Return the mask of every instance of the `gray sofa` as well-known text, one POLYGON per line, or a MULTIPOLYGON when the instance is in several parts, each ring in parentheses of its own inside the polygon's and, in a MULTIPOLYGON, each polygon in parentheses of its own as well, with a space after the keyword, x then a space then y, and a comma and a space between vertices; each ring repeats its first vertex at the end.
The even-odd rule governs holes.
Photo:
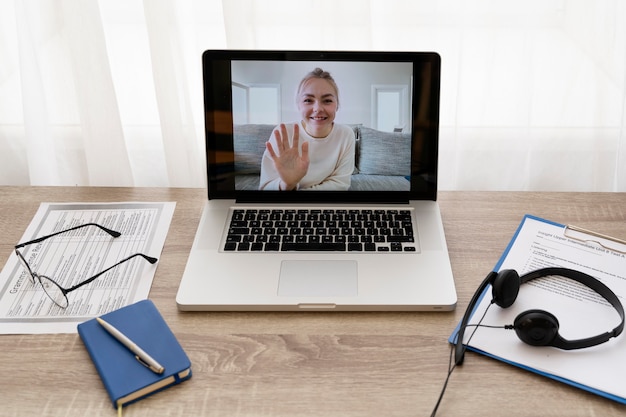
MULTIPOLYGON (((410 187, 408 177, 410 173, 411 138, 409 133, 395 133, 383 132, 360 125, 351 125, 355 132, 356 141, 355 168, 351 181, 351 190, 360 191, 372 190, 399 191, 408 191, 410 187)), ((265 149, 265 143, 270 137, 275 126, 267 124, 247 124, 234 126, 234 142, 236 178, 236 190, 258 190, 259 182, 262 155, 265 149)))

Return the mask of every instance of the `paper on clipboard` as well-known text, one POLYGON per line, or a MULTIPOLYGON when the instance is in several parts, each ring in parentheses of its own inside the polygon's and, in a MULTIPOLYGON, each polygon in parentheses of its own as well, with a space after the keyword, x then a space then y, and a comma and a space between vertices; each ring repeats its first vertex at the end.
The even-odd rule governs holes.
MULTIPOLYGON (((626 386, 623 382, 623 377, 626 373, 626 332, 603 344, 585 349, 565 351, 550 347, 532 347, 520 341, 514 331, 497 328, 480 327, 475 330, 465 332, 465 344, 470 336, 469 349, 586 390, 622 403, 626 403, 626 386)), ((520 275, 541 268, 553 266, 575 269, 593 276, 601 281, 615 292, 621 301, 626 305, 626 242, 571 226, 565 226, 532 216, 525 216, 513 238, 494 270, 515 269, 520 275)), ((489 307, 491 300, 491 286, 486 289, 469 323, 476 324, 485 311, 484 325, 501 326, 513 323, 517 314, 530 309, 543 309, 555 315, 560 323, 559 334, 568 339, 584 338, 609 331, 619 324, 620 317, 613 307, 593 291, 575 281, 560 277, 547 277, 534 280, 522 286, 515 302, 509 309, 503 309, 495 305, 489 307)))

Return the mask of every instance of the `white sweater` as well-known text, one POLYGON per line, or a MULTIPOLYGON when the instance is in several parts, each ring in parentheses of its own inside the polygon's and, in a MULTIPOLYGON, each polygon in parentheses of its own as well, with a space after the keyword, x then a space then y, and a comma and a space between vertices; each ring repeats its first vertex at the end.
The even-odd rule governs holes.
MULTIPOLYGON (((353 129, 348 126, 335 124, 330 134, 324 138, 313 138, 305 131, 304 126, 300 123, 299 145, 301 153, 301 146, 305 141, 309 142, 309 154, 310 164, 307 172, 298 185, 298 190, 347 190, 350 186, 351 176, 354 170, 355 158, 355 138, 353 129)), ((273 162, 267 150, 265 150, 262 159, 260 181, 260 190, 279 190, 280 179, 273 162)), ((294 122, 286 125, 290 144, 292 143, 294 122)), ((269 139, 274 149, 278 149, 273 133, 269 139)))

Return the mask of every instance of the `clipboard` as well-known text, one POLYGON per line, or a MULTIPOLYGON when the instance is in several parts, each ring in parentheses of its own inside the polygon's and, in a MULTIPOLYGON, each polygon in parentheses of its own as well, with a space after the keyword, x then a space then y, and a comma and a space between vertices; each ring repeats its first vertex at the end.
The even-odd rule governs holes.
MULTIPOLYGON (((512 332, 502 329, 489 329, 480 327, 474 332, 466 331, 465 341, 467 349, 558 381, 626 405, 626 386, 619 376, 626 374, 626 333, 606 343, 590 348, 566 352, 552 347, 534 347, 526 345, 512 332), (587 367, 593 367, 595 376, 581 371, 587 367), (480 339, 474 338, 482 332, 480 339)), ((537 268, 530 268, 531 263, 523 265, 524 251, 544 250, 540 241, 546 238, 546 248, 553 244, 552 250, 567 256, 552 260, 556 265, 581 270, 600 279, 621 298, 626 298, 626 241, 571 225, 565 225, 530 215, 525 215, 495 267, 494 272, 507 268, 519 270, 520 274, 537 268), (589 265, 582 264, 588 258, 592 259, 589 265), (610 265, 602 266, 605 258, 610 265), (571 255, 586 255, 570 259, 571 255), (621 269, 622 275, 615 269, 621 269)), ((472 313, 472 317, 480 317, 489 303, 491 286, 486 287, 472 313)), ((523 298, 529 294, 522 294, 522 285, 518 298, 511 308, 520 303, 519 310, 527 310, 533 301, 523 298)), ((455 343, 459 328, 458 324, 449 339, 449 343, 455 343)), ((562 324, 569 319, 562 311, 557 316, 562 324)), ((554 303, 564 295, 554 295, 554 303)), ((487 316, 484 320, 493 319, 493 316, 487 316)), ((499 311, 495 317, 504 316, 499 311)), ((530 252, 526 259, 533 259, 530 252)), ((504 325, 509 323, 487 323, 504 325)), ((543 290, 534 288, 535 293, 543 290)), ((504 315, 509 317, 516 312, 504 315)), ((549 306, 546 311, 553 312, 549 306)), ((597 320, 602 323, 602 317, 597 320)))

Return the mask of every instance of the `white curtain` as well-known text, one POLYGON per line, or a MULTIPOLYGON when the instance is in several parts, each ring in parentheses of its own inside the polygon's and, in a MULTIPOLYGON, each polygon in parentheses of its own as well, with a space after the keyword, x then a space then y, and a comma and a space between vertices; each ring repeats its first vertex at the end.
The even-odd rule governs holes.
POLYGON ((206 183, 204 149, 201 52, 211 48, 264 49, 417 50, 438 51, 442 57, 441 119, 439 177, 441 190, 495 190, 626 191, 626 3, 622 0, 352 0, 0 0, 0 185, 67 185, 203 187, 206 183))

